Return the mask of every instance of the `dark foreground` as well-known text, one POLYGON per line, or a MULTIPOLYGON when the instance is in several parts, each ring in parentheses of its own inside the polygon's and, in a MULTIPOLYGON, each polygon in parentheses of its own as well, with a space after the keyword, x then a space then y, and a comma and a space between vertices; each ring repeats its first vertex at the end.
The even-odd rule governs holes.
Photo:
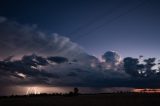
POLYGON ((147 106, 145 105, 156 106, 154 105, 160 106, 160 94, 149 94, 131 93, 116 93, 112 94, 96 94, 90 95, 88 94, 75 96, 71 95, 43 95, 21 96, 5 97, 1 97, 0 100, 0 106, 147 106))

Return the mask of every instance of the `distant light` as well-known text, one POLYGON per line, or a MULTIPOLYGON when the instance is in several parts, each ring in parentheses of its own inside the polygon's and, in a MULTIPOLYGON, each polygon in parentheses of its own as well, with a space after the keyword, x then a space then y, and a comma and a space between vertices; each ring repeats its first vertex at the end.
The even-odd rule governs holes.
POLYGON ((155 89, 145 88, 143 89, 133 89, 133 92, 142 93, 160 93, 160 89, 155 89))

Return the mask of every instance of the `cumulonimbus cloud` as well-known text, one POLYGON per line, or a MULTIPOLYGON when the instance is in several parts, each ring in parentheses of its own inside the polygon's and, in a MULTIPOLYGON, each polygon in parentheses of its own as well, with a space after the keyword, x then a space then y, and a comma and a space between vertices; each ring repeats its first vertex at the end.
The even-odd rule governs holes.
MULTIPOLYGON (((132 82, 139 80, 137 79, 132 80, 132 77, 124 71, 115 71, 111 69, 105 69, 102 64, 97 58, 93 56, 86 53, 80 46, 73 42, 69 38, 55 34, 47 34, 41 31, 34 25, 32 26, 19 24, 19 22, 11 21, 4 17, 0 17, 0 52, 1 50, 0 59, 1 57, 0 66, 0 81, 1 85, 7 85, 5 84, 11 85, 15 84, 19 85, 30 84, 42 84, 56 86, 92 86, 96 87, 119 86, 136 86, 129 82, 132 82)), ((106 60, 105 65, 110 63, 116 65, 120 60, 120 56, 114 52, 107 52, 102 56, 106 60)), ((138 85, 145 86, 142 84, 136 84, 138 85)))
POLYGON ((75 43, 71 42, 69 38, 62 36, 59 35, 55 33, 51 34, 47 34, 41 31, 34 25, 28 26, 30 25, 25 25, 19 24, 19 23, 14 21, 10 21, 4 17, 0 17, 0 37, 1 37, 0 41, 1 55, 0 57, 3 58, 10 55, 22 55, 32 53, 30 54, 34 53, 44 55, 50 55, 52 56, 57 55, 71 57, 75 57, 85 54, 85 53, 81 47, 75 43))
POLYGON ((79 84, 89 86, 89 82, 88 81, 92 82, 96 80, 102 80, 105 78, 122 78, 127 75, 124 73, 113 73, 118 75, 114 76, 112 71, 102 71, 99 60, 95 57, 88 54, 78 45, 70 40, 66 37, 60 36, 56 34, 47 35, 45 32, 39 31, 37 27, 19 24, 19 23, 14 21, 10 21, 4 17, 1 17, 0 20, 0 48, 2 52, 0 56, 2 60, 1 63, 1 72, 9 76, 8 79, 13 79, 13 77, 23 78, 24 81, 28 79, 32 79, 31 83, 35 82, 36 84, 37 79, 41 79, 40 81, 46 84, 52 84, 59 85, 57 84, 66 85, 70 85, 79 84), (19 57, 21 57, 17 60, 14 60, 19 57), (37 55, 30 55, 34 53, 37 55))
POLYGON ((114 64, 118 62, 120 62, 121 57, 117 52, 113 51, 108 51, 105 53, 104 54, 102 57, 107 63, 111 63, 114 64))
POLYGON ((76 85, 83 86, 104 86, 107 79, 124 79, 129 77, 128 75, 123 72, 117 72, 110 70, 103 70, 102 68, 98 67, 98 65, 94 67, 92 65, 88 66, 80 63, 83 61, 79 61, 73 62, 68 59, 64 57, 46 57, 38 56, 35 54, 31 54, 33 55, 27 55, 23 56, 21 60, 6 60, 0 61, 0 65, 1 79, 2 77, 8 80, 1 80, 1 83, 9 82, 12 81, 12 84, 18 84, 17 79, 21 79, 22 80, 18 83, 25 82, 22 84, 43 84, 48 85, 67 86, 72 86, 76 85), (99 82, 102 80, 103 84, 99 82))
POLYGON ((123 64, 121 58, 120 54, 114 51, 108 51, 106 52, 102 55, 102 59, 106 60, 104 61, 106 62, 102 62, 102 67, 106 69, 110 69, 115 70, 122 71, 123 64))

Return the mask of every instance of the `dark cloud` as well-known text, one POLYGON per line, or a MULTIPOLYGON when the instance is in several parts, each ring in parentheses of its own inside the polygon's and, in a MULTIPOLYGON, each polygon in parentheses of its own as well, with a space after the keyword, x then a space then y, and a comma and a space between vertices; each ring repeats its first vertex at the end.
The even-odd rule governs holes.
POLYGON ((22 58, 22 62, 27 65, 33 66, 42 65, 47 65, 48 63, 46 59, 40 56, 38 56, 34 54, 27 56, 23 56, 22 58))
POLYGON ((68 62, 68 59, 64 57, 55 56, 53 57, 48 57, 47 59, 53 62, 57 63, 61 63, 68 62))
POLYGON ((47 34, 39 30, 38 29, 36 25, 30 25, 32 26, 27 25, 23 25, 18 23, 14 21, 10 21, 8 20, 4 17, 0 17, 0 49, 1 53, 0 58, 3 58, 14 55, 17 56, 22 56, 25 54, 30 54, 34 53, 42 55, 59 56, 71 57, 74 58, 78 56, 79 57, 86 55, 86 54, 81 47, 71 41, 70 40, 69 38, 62 36, 59 35, 55 33, 51 34, 47 34))
POLYGON ((104 54, 102 57, 107 63, 115 63, 119 62, 121 57, 120 56, 117 52, 112 51, 108 51, 105 53, 104 54))
POLYGON ((51 73, 47 72, 44 70, 39 68, 39 66, 44 66, 48 64, 46 60, 42 57, 34 55, 29 55, 31 56, 22 56, 24 57, 20 60, 12 61, 0 61, 0 68, 1 78, 4 78, 8 80, 1 80, 1 83, 9 83, 14 85, 15 84, 22 84, 20 83, 24 84, 27 83, 29 84, 36 83, 39 78, 39 81, 45 82, 42 79, 54 78, 55 79, 60 77, 55 73, 51 73), (16 78, 21 79, 20 81, 16 80, 18 79, 16 78))
POLYGON ((95 57, 86 53, 80 46, 73 42, 69 38, 62 36, 57 35, 59 34, 47 34, 41 31, 34 25, 31 26, 27 25, 23 25, 16 22, 10 21, 3 17, 0 17, 0 52, 1 50, 0 59, 1 57, 0 66, 0 85, 14 85, 41 84, 55 86, 83 86, 90 87, 88 86, 97 87, 122 86, 137 86, 141 87, 148 86, 160 86, 156 83, 159 81, 159 73, 156 73, 156 76, 148 77, 149 78, 139 77, 143 75, 141 73, 140 75, 138 70, 146 69, 146 72, 143 76, 148 72, 147 70, 151 70, 151 66, 153 66, 154 61, 147 60, 145 65, 139 64, 138 60, 133 58, 125 58, 123 62, 120 60, 121 58, 119 54, 115 52, 111 51, 106 52, 102 57, 106 60, 103 64, 95 57), (151 81, 156 81, 152 84, 151 81), (112 68, 108 68, 109 65, 112 68))
POLYGON ((78 75, 74 72, 71 72, 67 74, 68 76, 72 77, 76 77, 78 75))
POLYGON ((11 79, 11 82, 13 82, 9 84, 18 84, 22 85, 27 84, 43 84, 48 85, 65 86, 70 85, 74 86, 75 85, 80 84, 80 86, 89 86, 91 82, 97 83, 99 83, 99 81, 110 79, 119 78, 119 79, 128 78, 129 76, 122 72, 119 72, 119 73, 109 70, 104 70, 94 67, 86 65, 79 63, 67 64, 69 63, 65 61, 69 59, 62 57, 52 57, 52 59, 61 59, 59 60, 52 60, 57 64, 52 64, 52 62, 48 62, 48 57, 37 56, 36 54, 31 54, 33 55, 27 55, 23 56, 21 60, 20 60, 0 61, 0 70, 1 76, 2 78, 6 78, 8 80, 2 80, 1 78, 1 83, 5 83, 5 82, 9 83, 11 79), (20 81, 16 79, 21 79, 20 81))
POLYGON ((103 59, 106 61, 102 63, 102 67, 106 69, 116 70, 115 71, 117 70, 122 71, 122 67, 123 63, 122 63, 120 54, 116 53, 118 52, 113 51, 109 51, 105 52, 102 56, 102 60, 103 59))
POLYGON ((137 78, 138 74, 137 71, 135 75, 134 71, 139 67, 136 67, 137 63, 137 59, 131 58, 125 58, 124 60, 125 69, 125 70, 128 74, 122 71, 105 70, 100 68, 95 68, 84 66, 83 68, 81 64, 71 64, 65 63, 53 64, 49 62, 46 63, 48 64, 40 64, 42 58, 45 62, 45 59, 47 62, 48 58, 46 57, 38 56, 34 54, 35 55, 29 55, 25 56, 20 60, 12 61, 14 60, 6 61, 0 61, 0 75, 1 77, 0 81, 2 86, 7 85, 5 84, 11 85, 15 85, 13 84, 20 85, 37 84, 41 84, 55 86, 72 86, 93 87, 143 87, 159 87, 158 81, 160 81, 159 74, 159 72, 156 76, 147 78, 142 77, 138 77, 137 78), (40 61, 39 61, 35 58, 41 58, 40 61), (128 76, 131 75, 132 77, 128 76))

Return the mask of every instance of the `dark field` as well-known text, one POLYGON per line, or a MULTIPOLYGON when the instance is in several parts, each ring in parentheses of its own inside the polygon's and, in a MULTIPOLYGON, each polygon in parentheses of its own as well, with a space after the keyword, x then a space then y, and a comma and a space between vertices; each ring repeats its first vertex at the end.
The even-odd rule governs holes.
POLYGON ((113 94, 88 94, 75 96, 67 95, 41 95, 23 96, 4 97, 1 97, 0 100, 0 106, 39 106, 144 106, 148 105, 153 106, 157 105, 158 106, 160 105, 160 94, 148 94, 130 93, 115 93, 113 94))

